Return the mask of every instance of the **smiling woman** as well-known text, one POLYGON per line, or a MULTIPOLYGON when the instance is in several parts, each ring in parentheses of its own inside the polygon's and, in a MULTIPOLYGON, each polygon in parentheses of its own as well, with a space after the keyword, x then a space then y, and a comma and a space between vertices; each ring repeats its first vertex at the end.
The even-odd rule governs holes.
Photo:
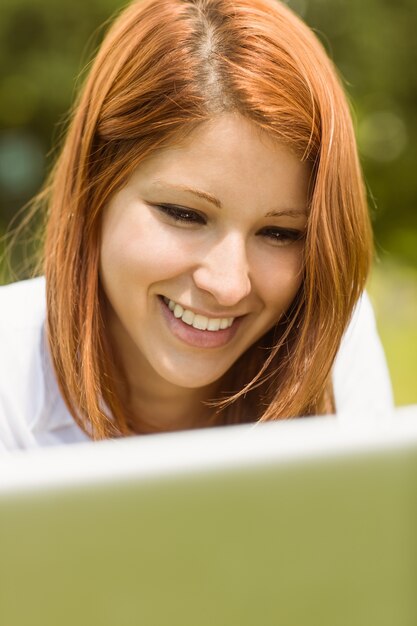
POLYGON ((44 277, 1 289, 2 329, 15 388, 32 389, 22 404, 7 390, 2 427, 7 447, 43 445, 86 437, 99 438, 235 423, 358 410, 374 413, 390 405, 390 385, 368 301, 362 297, 372 252, 370 225, 349 110, 333 66, 310 30, 284 5, 273 0, 145 0, 132 3, 117 19, 104 41, 76 106, 62 153, 37 204, 46 204, 48 215, 44 252, 44 277), (31 356, 23 374, 17 346, 24 334, 31 356), (36 304, 30 315, 20 306, 29 296, 36 304))
POLYGON ((129 385, 130 399, 126 405, 147 424, 155 414, 152 403, 144 403, 145 392, 151 383, 156 397, 163 398, 168 393, 179 400, 178 388, 182 390, 177 415, 170 401, 165 412, 159 407, 157 420, 160 425, 188 425, 200 416, 193 402, 216 396, 219 381, 245 352, 277 324, 292 302, 302 282, 304 239, 307 221, 309 165, 299 161, 290 149, 271 139, 239 114, 224 113, 201 125, 179 146, 163 149, 137 168, 125 186, 113 195, 103 212, 100 275, 103 288, 109 302, 108 327, 115 340, 129 385), (184 412, 183 395, 188 398, 189 408, 184 412))

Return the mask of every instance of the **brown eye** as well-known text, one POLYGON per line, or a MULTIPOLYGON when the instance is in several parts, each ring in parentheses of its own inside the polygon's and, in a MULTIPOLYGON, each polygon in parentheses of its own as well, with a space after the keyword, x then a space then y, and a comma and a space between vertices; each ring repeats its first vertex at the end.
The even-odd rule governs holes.
POLYGON ((177 206, 175 205, 161 204, 156 206, 157 209, 176 222, 182 222, 192 224, 205 224, 206 222, 205 218, 199 213, 195 211, 182 207, 177 206))
POLYGON ((274 244, 278 246, 285 246, 300 240, 304 238, 304 231, 296 229, 291 229, 274 227, 270 227, 264 229, 258 234, 268 239, 274 244))

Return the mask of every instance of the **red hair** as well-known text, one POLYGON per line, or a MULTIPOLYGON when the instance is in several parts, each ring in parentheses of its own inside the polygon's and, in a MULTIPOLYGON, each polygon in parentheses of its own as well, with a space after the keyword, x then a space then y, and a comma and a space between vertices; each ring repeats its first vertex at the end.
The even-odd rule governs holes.
POLYGON ((273 419, 333 411, 330 377, 332 364, 353 309, 365 285, 372 252, 370 224, 349 107, 332 64, 312 31, 284 5, 275 0, 146 0, 135 2, 121 13, 106 36, 76 106, 63 150, 52 174, 48 191, 48 218, 44 254, 44 266, 47 284, 47 329, 51 354, 61 392, 76 422, 95 439, 127 434, 133 431, 117 391, 116 354, 105 333, 106 303, 98 273, 102 209, 112 195, 124 185, 135 168, 156 150, 173 143, 204 121, 224 111, 236 111, 277 139, 289 145, 312 166, 311 203, 305 251, 303 284, 284 320, 242 356, 226 375, 223 386, 230 396, 216 403, 222 423, 273 419))

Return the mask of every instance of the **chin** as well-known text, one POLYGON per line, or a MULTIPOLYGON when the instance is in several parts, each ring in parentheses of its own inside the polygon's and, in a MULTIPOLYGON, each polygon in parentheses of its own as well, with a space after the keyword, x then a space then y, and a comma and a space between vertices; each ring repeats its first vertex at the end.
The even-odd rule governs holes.
POLYGON ((178 370, 161 373, 161 376, 168 382, 179 387, 187 389, 199 389, 214 384, 222 378, 226 372, 221 371, 213 372, 199 372, 195 370, 189 373, 181 372, 181 375, 178 370))

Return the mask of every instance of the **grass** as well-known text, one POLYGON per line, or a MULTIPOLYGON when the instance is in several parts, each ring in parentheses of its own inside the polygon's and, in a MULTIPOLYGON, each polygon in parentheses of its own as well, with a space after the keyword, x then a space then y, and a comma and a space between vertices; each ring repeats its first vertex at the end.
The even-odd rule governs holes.
POLYGON ((385 351, 391 375, 396 405, 417 404, 417 269, 405 266, 392 261, 383 260, 374 266, 368 288, 369 293, 374 306, 378 327, 385 351))

